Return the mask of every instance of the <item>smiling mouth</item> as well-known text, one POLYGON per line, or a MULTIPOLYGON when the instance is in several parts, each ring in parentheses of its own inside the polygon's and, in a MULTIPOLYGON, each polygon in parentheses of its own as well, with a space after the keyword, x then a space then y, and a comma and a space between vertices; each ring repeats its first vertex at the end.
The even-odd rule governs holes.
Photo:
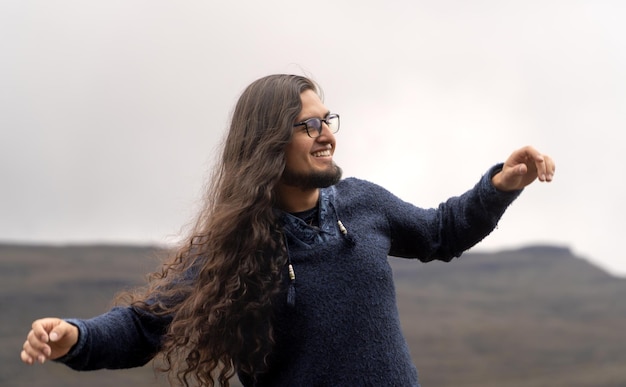
POLYGON ((312 153, 312 156, 317 157, 330 157, 331 155, 331 151, 329 150, 322 150, 324 151, 320 151, 312 153))

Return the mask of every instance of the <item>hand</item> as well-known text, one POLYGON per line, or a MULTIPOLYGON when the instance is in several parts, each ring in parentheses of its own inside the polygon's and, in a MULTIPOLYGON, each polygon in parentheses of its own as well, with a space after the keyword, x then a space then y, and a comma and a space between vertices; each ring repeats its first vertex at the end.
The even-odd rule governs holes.
POLYGON ((48 359, 56 359, 66 355, 69 351, 78 341, 78 328, 75 326, 57 318, 44 318, 33 322, 32 328, 28 334, 21 353, 21 360, 25 363, 31 365, 37 362, 42 364, 48 359))
POLYGON ((512 191, 521 189, 532 183, 537 178, 543 182, 551 182, 555 171, 555 163, 549 156, 542 154, 529 145, 513 152, 509 157, 504 164, 503 169, 492 177, 492 183, 498 190, 505 191, 512 191))

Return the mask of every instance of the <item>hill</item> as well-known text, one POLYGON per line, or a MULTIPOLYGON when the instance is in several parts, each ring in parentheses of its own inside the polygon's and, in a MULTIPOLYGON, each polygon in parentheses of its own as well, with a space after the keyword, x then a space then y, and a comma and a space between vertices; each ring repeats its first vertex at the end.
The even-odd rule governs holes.
POLYGON ((567 249, 548 247, 532 247, 493 254, 469 254, 451 263, 433 262, 423 265, 413 265, 409 262, 394 262, 399 306, 405 333, 424 386, 482 387, 487 386, 528 387, 552 386, 609 387, 626 386, 626 284, 626 280, 615 278, 573 255, 567 249))
MULTIPOLYGON (((395 258, 390 259, 394 272, 403 327, 423 386, 428 387, 507 387, 567 386, 572 387, 609 387, 626 386, 626 280, 613 277, 571 254, 568 249, 548 246, 536 246, 490 254, 469 253, 451 263, 433 262, 426 264, 395 258)), ((93 386, 166 386, 163 381, 157 379, 150 366, 133 370, 78 373, 57 365, 30 367, 21 364, 18 354, 31 321, 36 318, 51 315, 65 317, 90 317, 107 311, 115 294, 123 289, 143 283, 146 273, 155 269, 166 252, 153 247, 105 246, 69 246, 65 247, 0 245, 0 306, 3 312, 0 336, 4 345, 0 346, 0 385, 13 387, 39 385, 54 387, 93 386)))

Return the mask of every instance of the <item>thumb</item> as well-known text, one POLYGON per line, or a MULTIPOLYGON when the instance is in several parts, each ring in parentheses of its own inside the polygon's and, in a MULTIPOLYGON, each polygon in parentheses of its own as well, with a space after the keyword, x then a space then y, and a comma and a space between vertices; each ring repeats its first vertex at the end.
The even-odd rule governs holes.
POLYGON ((55 328, 49 335, 49 339, 51 342, 55 342, 59 340, 63 335, 63 334, 59 328, 55 328))
POLYGON ((528 172, 528 168, 526 164, 522 163, 521 163, 512 168, 512 172, 516 175, 524 175, 528 172))
POLYGON ((63 338, 68 333, 67 324, 65 323, 61 323, 52 330, 49 334, 49 340, 52 342, 57 342, 63 338))

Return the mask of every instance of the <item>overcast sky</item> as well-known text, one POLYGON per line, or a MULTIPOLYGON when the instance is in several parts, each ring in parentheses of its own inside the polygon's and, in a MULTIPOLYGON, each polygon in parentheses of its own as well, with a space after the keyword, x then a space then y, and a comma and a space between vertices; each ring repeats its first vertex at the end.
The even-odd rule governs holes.
POLYGON ((308 74, 323 86, 326 106, 342 115, 336 158, 346 175, 376 181, 404 199, 428 208, 471 187, 490 166, 505 159, 515 148, 530 144, 555 158, 558 170, 552 185, 532 184, 507 212, 498 227, 477 249, 494 250, 544 242, 569 247, 577 254, 617 274, 626 275, 626 258, 620 242, 625 230, 624 135, 626 119, 626 2, 594 0, 463 1, 368 0, 298 2, 294 1, 48 1, 1 1, 0 7, 0 241, 51 243, 119 242, 164 243, 175 239, 197 210, 202 191, 236 99, 247 84, 269 73, 308 74))

